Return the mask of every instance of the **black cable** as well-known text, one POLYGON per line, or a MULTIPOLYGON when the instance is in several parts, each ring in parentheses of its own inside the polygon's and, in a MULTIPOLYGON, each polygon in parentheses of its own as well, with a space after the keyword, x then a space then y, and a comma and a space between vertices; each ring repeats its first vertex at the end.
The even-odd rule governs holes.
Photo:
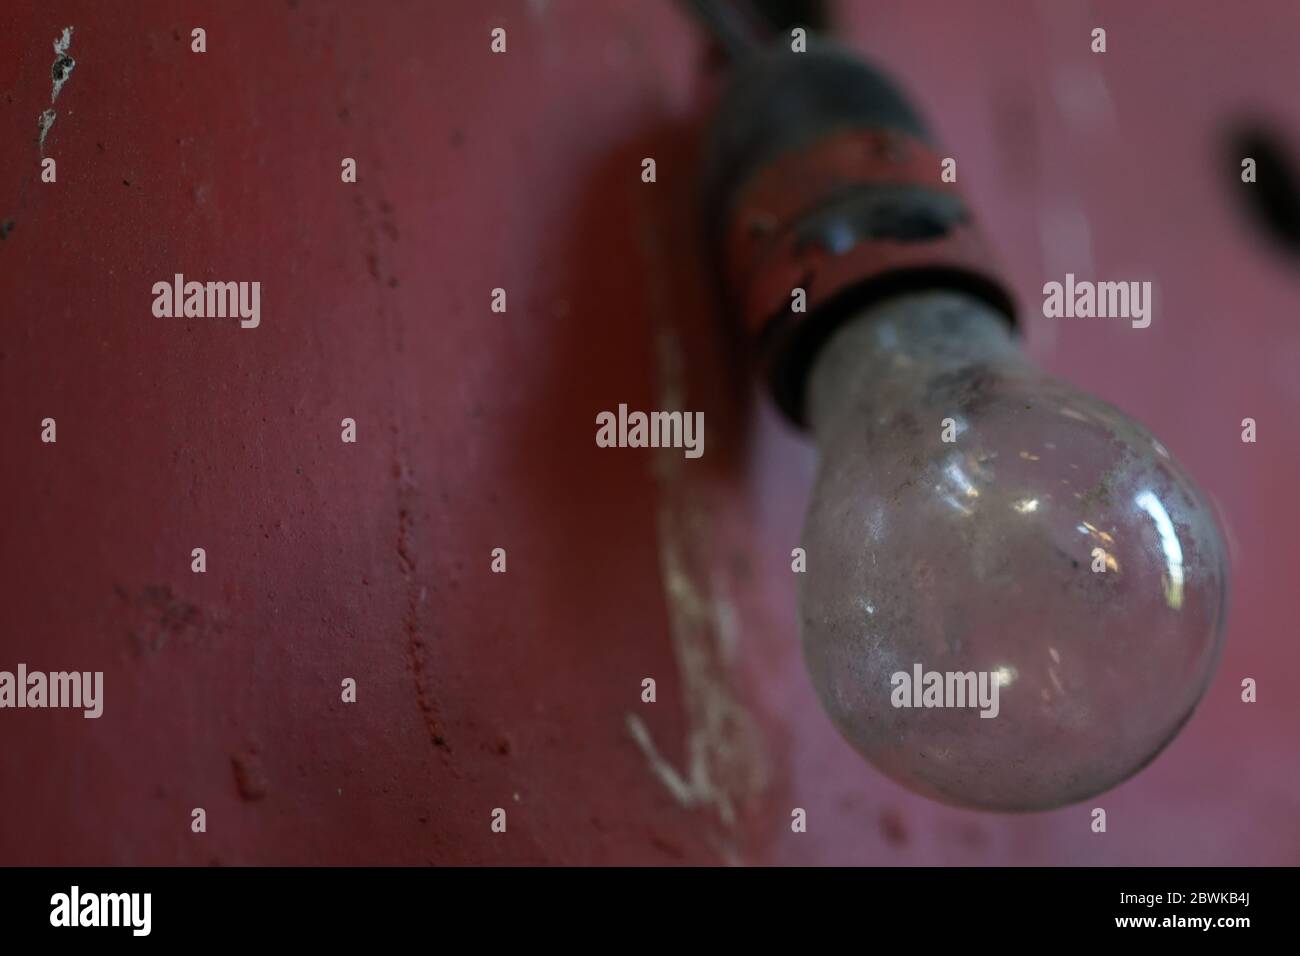
POLYGON ((759 28, 760 21, 742 3, 725 0, 683 0, 684 4, 732 61, 738 61, 753 53, 763 45, 765 38, 759 28))

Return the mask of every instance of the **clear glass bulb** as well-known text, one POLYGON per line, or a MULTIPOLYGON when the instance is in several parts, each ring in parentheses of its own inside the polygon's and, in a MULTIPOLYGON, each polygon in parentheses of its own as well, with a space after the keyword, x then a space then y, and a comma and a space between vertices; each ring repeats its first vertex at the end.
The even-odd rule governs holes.
POLYGON ((818 696, 843 735, 878 769, 917 792, 953 805, 1000 811, 1041 810, 1079 801, 1120 783, 1152 760, 1187 721, 1211 678, 1219 654, 1225 606, 1226 557, 1215 517, 1179 465, 1150 433, 1113 407, 1038 371, 1022 356, 1002 316, 959 292, 926 292, 890 299, 844 324, 818 354, 808 387, 809 414, 822 458, 802 538, 808 559, 800 593, 803 651, 818 696), (915 674, 985 674, 997 684, 997 716, 978 706, 895 706, 903 693, 897 673, 915 674))

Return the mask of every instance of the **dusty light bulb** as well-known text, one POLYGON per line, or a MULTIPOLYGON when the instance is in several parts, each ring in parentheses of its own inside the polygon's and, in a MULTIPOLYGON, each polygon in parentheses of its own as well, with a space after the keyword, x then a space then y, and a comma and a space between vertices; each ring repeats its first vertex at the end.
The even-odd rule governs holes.
POLYGON ((1124 780, 1154 758, 1186 721, 1209 682, 1220 649, 1225 602, 1225 552, 1212 511, 1165 449, 1125 414, 1035 369, 1014 341, 1014 310, 982 239, 920 120, 891 83, 843 50, 817 43, 800 55, 780 47, 741 61, 711 130, 706 177, 732 305, 747 326, 777 402, 792 420, 814 432, 821 459, 802 541, 807 563, 800 590, 801 629, 808 669, 819 698, 842 734, 879 769, 918 792, 954 805, 1005 811, 1045 809, 1084 799, 1124 780))
POLYGON ((821 461, 802 540, 809 559, 800 600, 805 659, 820 700, 844 736, 877 767, 906 786, 947 803, 994 810, 1046 809, 1083 799, 1121 782, 1149 762, 1181 728, 1209 683, 1221 643, 1225 577, 1224 551, 1212 511, 1157 439, 1118 410, 1037 370, 1023 358, 1002 318, 981 302, 959 293, 931 292, 893 297, 843 324, 817 357, 807 398, 821 461), (914 706, 924 689, 912 686, 918 668, 945 678, 930 706, 914 706))

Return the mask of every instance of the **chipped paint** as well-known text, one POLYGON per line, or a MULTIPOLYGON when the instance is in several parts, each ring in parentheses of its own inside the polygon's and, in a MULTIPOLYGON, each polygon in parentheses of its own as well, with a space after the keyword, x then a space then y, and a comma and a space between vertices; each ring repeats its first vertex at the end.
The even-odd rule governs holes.
POLYGON ((52 89, 51 104, 55 103, 63 86, 75 68, 76 64, 68 54, 73 27, 66 27, 60 37, 55 40, 53 46, 56 58, 51 68, 52 74, 52 89))
POLYGON ((38 118, 39 139, 41 155, 44 156, 44 145, 47 133, 52 126, 58 114, 52 109, 46 109, 38 118))
POLYGON ((53 42, 55 58, 51 65, 51 73, 52 89, 50 103, 51 108, 44 110, 38 118, 40 156, 44 156, 45 140, 57 117, 57 112, 52 108, 65 84, 75 68, 76 63, 68 53, 75 27, 67 26, 53 42))

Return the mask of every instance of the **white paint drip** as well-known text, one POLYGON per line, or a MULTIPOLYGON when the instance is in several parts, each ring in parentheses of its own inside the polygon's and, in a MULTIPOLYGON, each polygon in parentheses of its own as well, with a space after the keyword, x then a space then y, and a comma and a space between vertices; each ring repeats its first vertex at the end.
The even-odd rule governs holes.
POLYGON ((652 771, 677 802, 687 808, 695 802, 695 794, 694 789, 665 758, 659 754, 648 728, 642 719, 636 714, 629 712, 626 716, 626 724, 630 734, 646 756, 652 771))
MULTIPOLYGON (((64 28, 60 36, 56 37, 53 42, 53 49, 56 56, 51 66, 52 80, 51 106, 52 108, 66 82, 75 68, 75 63, 68 55, 74 27, 69 26, 64 28)), ((40 152, 43 157, 46 136, 57 118, 57 112, 51 108, 43 111, 38 118, 38 127, 40 131, 40 152)))
MULTIPOLYGON (((653 773, 682 806, 711 805, 726 826, 734 825, 738 803, 758 796, 766 783, 766 763, 759 734, 749 713, 730 688, 726 666, 733 653, 736 636, 736 614, 719 581, 702 571, 707 562, 707 536, 703 530, 703 508, 688 494, 682 457, 668 452, 657 457, 656 477, 660 487, 658 526, 661 572, 664 584, 674 654, 683 686, 688 729, 685 744, 687 767, 682 773, 660 754, 644 722, 636 714, 627 714, 627 729, 645 755, 653 773)), ((660 406, 666 409, 685 407, 679 344, 671 329, 659 327, 660 406)))

